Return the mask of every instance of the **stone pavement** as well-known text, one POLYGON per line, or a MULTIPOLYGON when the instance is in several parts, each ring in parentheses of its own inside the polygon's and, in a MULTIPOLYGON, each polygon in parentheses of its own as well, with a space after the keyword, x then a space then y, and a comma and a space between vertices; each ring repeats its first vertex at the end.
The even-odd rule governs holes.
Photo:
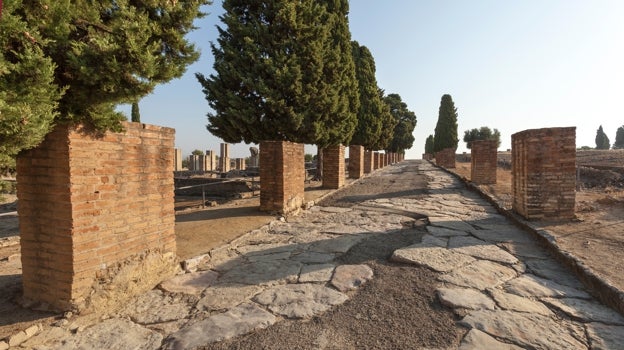
POLYGON ((430 223, 421 243, 395 250, 393 261, 425 266, 440 273, 437 293, 440 301, 460 316, 459 323, 468 330, 457 349, 618 349, 624 345, 624 317, 594 300, 576 278, 553 259, 529 234, 515 227, 475 193, 469 191, 454 177, 423 161, 408 161, 379 171, 370 176, 396 171, 409 164, 428 176, 428 194, 419 198, 369 199, 351 208, 325 207, 316 206, 289 220, 277 220, 201 257, 187 262, 186 271, 136 299, 113 317, 94 319, 88 316, 69 316, 50 327, 31 331, 10 344, 29 349, 189 349, 268 327, 284 318, 307 319, 346 301, 366 282, 375 277, 367 265, 338 265, 335 259, 369 235, 401 229, 414 220, 408 213, 428 215, 430 223), (382 212, 379 208, 395 209, 382 212))

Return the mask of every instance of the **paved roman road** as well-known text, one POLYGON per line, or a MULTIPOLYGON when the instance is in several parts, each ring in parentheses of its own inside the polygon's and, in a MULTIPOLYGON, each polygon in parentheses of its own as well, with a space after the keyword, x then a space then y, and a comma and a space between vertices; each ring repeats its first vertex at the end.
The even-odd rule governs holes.
MULTIPOLYGON (((361 263, 345 263, 343 257, 359 244, 380 233, 407 232, 425 215, 428 224, 412 234, 414 239, 406 245, 394 248, 389 259, 407 268, 425 268, 435 273, 435 298, 454 313, 461 338, 443 348, 460 349, 616 349, 624 344, 624 317, 594 300, 577 279, 549 256, 530 234, 516 227, 476 194, 468 190, 454 177, 423 161, 406 161, 377 171, 361 181, 372 181, 387 194, 345 196, 333 206, 316 206, 294 217, 275 221, 236 240, 230 244, 215 250, 185 273, 177 276, 138 298, 116 315, 94 322, 93 318, 75 316, 40 331, 22 344, 25 348, 140 349, 187 349, 214 344, 262 329, 276 327, 286 319, 308 319, 319 317, 353 299, 378 277, 363 258, 361 263), (397 190, 395 184, 416 184, 420 181, 427 189, 420 191, 397 190)), ((308 348, 332 348, 332 341, 319 336, 308 348)), ((414 342, 414 349, 423 346, 414 342)))

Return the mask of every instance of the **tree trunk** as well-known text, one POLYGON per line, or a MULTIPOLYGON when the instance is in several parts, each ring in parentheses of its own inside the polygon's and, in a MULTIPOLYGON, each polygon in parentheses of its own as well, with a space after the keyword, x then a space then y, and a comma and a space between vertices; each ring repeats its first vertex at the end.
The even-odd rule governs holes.
POLYGON ((314 178, 315 181, 321 181, 323 177, 323 150, 321 147, 317 146, 317 157, 316 174, 314 178))

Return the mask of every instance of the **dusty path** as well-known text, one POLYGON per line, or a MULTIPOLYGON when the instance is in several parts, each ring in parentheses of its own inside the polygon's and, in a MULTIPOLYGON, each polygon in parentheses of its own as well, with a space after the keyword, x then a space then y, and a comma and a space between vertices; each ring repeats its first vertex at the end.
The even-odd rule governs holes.
POLYGON ((529 234, 515 227, 477 195, 469 191, 453 177, 425 162, 408 161, 378 171, 298 216, 270 223, 210 252, 210 257, 198 262, 197 271, 179 275, 105 317, 73 316, 58 320, 53 327, 45 327, 20 345, 26 349, 213 349, 523 349, 617 349, 624 341, 624 317, 596 302, 573 275, 556 262, 529 234))

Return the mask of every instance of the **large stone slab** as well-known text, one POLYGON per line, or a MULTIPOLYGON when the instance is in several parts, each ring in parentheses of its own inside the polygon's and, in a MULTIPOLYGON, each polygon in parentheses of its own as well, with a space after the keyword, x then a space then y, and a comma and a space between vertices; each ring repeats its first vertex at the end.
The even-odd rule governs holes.
POLYGON ((470 264, 447 273, 438 277, 439 280, 461 286, 484 290, 488 288, 493 288, 504 283, 517 275, 516 271, 510 268, 494 262, 483 260, 479 260, 470 264))
POLYGON ((438 272, 447 272, 475 261, 475 259, 467 255, 452 251, 442 247, 424 244, 416 244, 395 251, 390 260, 395 262, 408 263, 426 267, 438 272))
POLYGON ((433 226, 427 226, 426 228, 428 232, 429 233, 434 236, 438 237, 442 237, 463 236, 468 235, 469 233, 465 231, 451 229, 449 228, 433 226))
POLYGON ((326 311, 335 305, 341 304, 349 298, 346 295, 337 291, 318 284, 291 284, 274 287, 266 290, 255 297, 254 300, 260 304, 265 306, 273 312, 288 318, 308 318, 326 311))
POLYGON ((326 282, 330 281, 334 272, 335 266, 334 264, 312 264, 310 265, 304 265, 301 270, 299 277, 299 283, 320 282, 326 282))
POLYGON ((461 308, 475 310, 485 309, 492 310, 495 308, 495 303, 489 297, 478 291, 473 289, 459 288, 438 288, 436 291, 439 299, 442 304, 452 308, 461 308))
POLYGON ((496 229, 490 229, 482 230, 474 229, 470 232, 475 236, 480 239, 487 241, 500 243, 504 242, 521 243, 528 244, 535 243, 535 239, 528 233, 517 228, 511 225, 502 225, 496 229))
POLYGON ((332 261, 335 257, 335 253, 325 253, 313 251, 305 251, 297 254, 293 254, 291 258, 292 260, 307 264, 312 264, 327 263, 332 261))
POLYGON ((345 253, 355 245, 359 243, 359 242, 366 237, 363 235, 346 235, 330 239, 326 239, 315 242, 310 244, 309 249, 311 251, 322 253, 345 253))
POLYGON ((63 345, 59 348, 68 349, 106 349, 115 350, 138 349, 159 349, 161 345, 163 337, 158 333, 145 328, 125 319, 108 319, 84 330, 65 340, 63 345))
POLYGON ((449 237, 448 248, 458 252, 478 258, 509 264, 515 264, 519 262, 517 258, 495 245, 491 243, 469 236, 461 236, 457 237, 449 237))
POLYGON ((510 281, 504 285, 504 288, 507 292, 526 297, 567 297, 587 299, 591 299, 591 296, 587 293, 581 290, 567 286, 562 285, 550 280, 541 278, 531 274, 525 274, 510 281))
POLYGON ((579 289, 584 287, 577 277, 572 272, 563 266, 557 261, 553 259, 526 259, 524 262, 532 273, 540 277, 552 280, 560 284, 579 289))
POLYGON ((135 322, 146 325, 173 321, 183 319, 188 316, 191 306, 185 302, 174 296, 165 294, 162 291, 155 289, 137 297, 134 301, 128 304, 121 313, 131 318, 135 322))
POLYGON ((244 303, 224 313, 215 315, 190 325, 173 334, 168 338, 164 348, 175 350, 190 349, 231 338, 237 336, 248 333, 254 330, 266 328, 276 322, 276 317, 270 313, 253 303, 244 303))
POLYGON ((564 320, 556 321, 551 317, 535 314, 504 311, 476 310, 472 312, 463 318, 459 323, 470 328, 475 328, 497 338, 506 340, 513 343, 518 344, 523 347, 541 349, 586 349, 585 345, 571 334, 583 335, 583 330, 564 320))
POLYGON ((489 293, 500 308, 504 310, 532 313, 544 315, 552 315, 552 311, 547 306, 540 302, 532 300, 528 298, 504 292, 504 291, 496 289, 489 289, 489 293))
POLYGON ((622 326, 608 325, 600 323, 588 323, 586 327, 591 349, 594 350, 604 350, 617 349, 621 348, 624 343, 624 327, 622 326))
POLYGON ((512 344, 504 343, 499 341, 487 334, 477 329, 473 328, 465 335, 460 344, 458 350, 489 350, 487 349, 496 350, 523 350, 523 348, 516 346, 512 344))
POLYGON ((168 280, 161 283, 160 287, 164 290, 171 293, 181 293, 194 295, 198 295, 205 289, 216 282, 219 273, 209 270, 208 271, 194 272, 175 276, 168 280))
POLYGON ((497 244, 515 256, 534 259, 553 259, 550 255, 545 249, 541 247, 536 243, 520 243, 509 242, 505 242, 497 244))
POLYGON ((201 311, 225 311, 233 308, 245 302, 248 302, 254 296, 263 290, 262 287, 254 285, 232 284, 227 284, 223 285, 215 285, 205 290, 202 298, 196 303, 196 308, 201 311))
POLYGON ((340 291, 344 292, 357 289, 369 280, 373 278, 373 271, 368 265, 343 265, 336 267, 330 284, 340 291))
POLYGON ((449 216, 445 216, 443 217, 429 217, 430 224, 433 226, 450 229, 458 231, 472 232, 470 231, 475 228, 463 221, 449 216))
POLYGON ((223 273, 223 275, 219 278, 219 282, 223 284, 238 284, 261 285, 270 286, 280 284, 296 282, 302 265, 299 261, 290 260, 278 260, 257 262, 242 264, 238 265, 230 270, 223 273))
POLYGON ((584 322, 600 322, 604 323, 624 326, 624 318, 616 311, 592 300, 588 300, 572 298, 563 298, 559 299, 555 298, 543 298, 542 300, 546 303, 560 310, 570 316, 574 318, 580 319, 584 322))

